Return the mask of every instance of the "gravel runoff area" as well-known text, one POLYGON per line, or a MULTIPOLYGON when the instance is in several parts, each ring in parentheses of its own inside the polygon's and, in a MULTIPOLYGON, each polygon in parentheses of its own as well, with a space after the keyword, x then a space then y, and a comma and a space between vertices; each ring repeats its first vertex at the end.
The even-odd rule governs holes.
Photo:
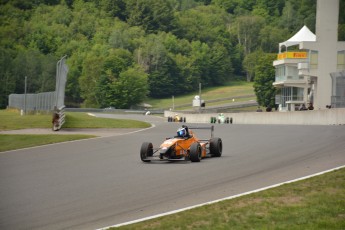
POLYGON ((121 135, 137 131, 142 129, 134 128, 115 128, 111 129, 105 128, 85 129, 79 128, 70 128, 62 129, 58 131, 53 131, 52 129, 36 128, 34 129, 28 129, 14 130, 0 131, 0 134, 49 134, 68 135, 79 134, 92 135, 100 137, 107 137, 121 135))

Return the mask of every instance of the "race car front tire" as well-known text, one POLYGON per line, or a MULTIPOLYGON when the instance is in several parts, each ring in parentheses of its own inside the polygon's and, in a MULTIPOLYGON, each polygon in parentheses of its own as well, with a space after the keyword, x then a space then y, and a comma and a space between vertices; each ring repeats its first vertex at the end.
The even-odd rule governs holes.
POLYGON ((210 141, 210 152, 212 156, 216 157, 220 157, 222 154, 222 142, 221 138, 215 137, 217 138, 212 138, 210 141))
POLYGON ((190 160, 193 162, 200 162, 201 158, 201 145, 198 143, 196 142, 192 144, 190 148, 190 160))
POLYGON ((151 157, 153 154, 153 147, 152 143, 148 142, 144 142, 141 147, 140 152, 140 157, 143 162, 149 162, 152 160, 148 160, 147 157, 151 157))

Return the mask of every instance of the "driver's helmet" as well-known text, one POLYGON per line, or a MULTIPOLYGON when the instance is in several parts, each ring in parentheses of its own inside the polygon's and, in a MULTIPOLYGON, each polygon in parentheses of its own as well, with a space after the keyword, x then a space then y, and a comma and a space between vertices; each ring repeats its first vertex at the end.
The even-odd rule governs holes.
POLYGON ((187 131, 186 130, 186 129, 182 127, 183 128, 179 128, 177 131, 177 135, 178 137, 182 137, 186 136, 187 131))

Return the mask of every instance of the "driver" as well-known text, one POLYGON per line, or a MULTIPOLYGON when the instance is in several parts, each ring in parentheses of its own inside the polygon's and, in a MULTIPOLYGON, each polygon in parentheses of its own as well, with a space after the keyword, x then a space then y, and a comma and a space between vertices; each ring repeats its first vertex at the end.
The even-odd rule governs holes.
POLYGON ((182 127, 177 130, 177 136, 179 137, 188 138, 190 137, 188 127, 184 125, 182 127))

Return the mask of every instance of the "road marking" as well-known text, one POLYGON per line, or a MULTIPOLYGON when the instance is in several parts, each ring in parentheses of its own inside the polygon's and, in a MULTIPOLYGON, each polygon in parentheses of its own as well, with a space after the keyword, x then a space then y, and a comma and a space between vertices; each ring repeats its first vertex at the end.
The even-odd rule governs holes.
POLYGON ((191 206, 171 211, 151 216, 146 217, 139 219, 118 224, 98 229, 96 230, 105 230, 109 228, 114 228, 132 224, 161 217, 181 212, 199 207, 216 203, 223 201, 232 199, 251 194, 263 191, 269 189, 281 186, 281 185, 288 184, 299 181, 307 179, 327 173, 341 169, 345 167, 345 165, 344 165, 342 166, 341 166, 324 171, 306 176, 295 179, 280 183, 265 187, 254 190, 239 194, 211 201, 204 203, 191 206))

